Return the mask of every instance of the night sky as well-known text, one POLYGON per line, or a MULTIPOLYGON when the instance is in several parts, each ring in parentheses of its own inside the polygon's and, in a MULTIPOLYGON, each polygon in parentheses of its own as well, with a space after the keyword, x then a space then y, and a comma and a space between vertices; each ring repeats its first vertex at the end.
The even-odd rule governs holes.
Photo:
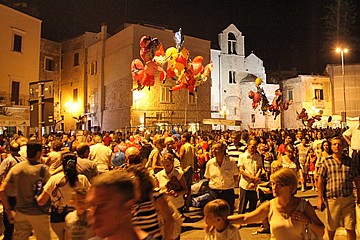
MULTIPOLYGON (((107 22, 109 34, 115 33, 122 25, 123 21, 145 23, 163 26, 174 31, 181 27, 184 34, 210 40, 214 49, 218 49, 218 34, 233 22, 245 37, 245 45, 246 55, 253 52, 263 60, 266 70, 284 70, 297 69, 299 73, 307 74, 316 73, 323 73, 326 63, 340 63, 340 57, 333 51, 333 47, 324 48, 322 43, 323 39, 323 17, 326 12, 326 6, 335 0, 235 0, 231 1, 223 0, 189 0, 179 1, 169 0, 165 1, 155 0, 150 1, 130 0, 32 0, 33 4, 38 8, 39 18, 43 20, 42 25, 42 37, 59 41, 79 35, 87 31, 100 32, 101 22, 107 22)), ((348 62, 360 62, 359 53, 352 50, 346 60, 348 62)))

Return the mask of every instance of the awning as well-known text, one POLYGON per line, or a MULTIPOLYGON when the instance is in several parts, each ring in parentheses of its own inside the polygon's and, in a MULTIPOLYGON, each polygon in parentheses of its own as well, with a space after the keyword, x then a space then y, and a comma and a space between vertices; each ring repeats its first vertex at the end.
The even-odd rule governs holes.
POLYGON ((241 126, 241 120, 229 120, 218 118, 212 118, 210 119, 203 119, 203 124, 216 124, 230 126, 241 126))

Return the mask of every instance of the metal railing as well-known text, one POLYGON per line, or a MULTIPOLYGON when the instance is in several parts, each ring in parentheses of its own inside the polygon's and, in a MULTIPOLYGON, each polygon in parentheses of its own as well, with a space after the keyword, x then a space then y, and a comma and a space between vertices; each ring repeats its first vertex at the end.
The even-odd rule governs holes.
POLYGON ((29 106, 29 95, 23 94, 18 95, 20 96, 15 97, 10 94, 0 94, 0 105, 4 106, 29 106))

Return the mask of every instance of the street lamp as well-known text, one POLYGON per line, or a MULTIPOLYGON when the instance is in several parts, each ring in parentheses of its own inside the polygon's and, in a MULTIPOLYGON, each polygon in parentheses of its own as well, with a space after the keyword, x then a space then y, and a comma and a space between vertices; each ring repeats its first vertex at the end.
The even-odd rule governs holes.
POLYGON ((344 125, 342 126, 346 127, 346 101, 345 84, 345 80, 344 75, 345 77, 344 59, 344 53, 348 53, 348 49, 346 48, 338 48, 337 47, 336 52, 340 53, 341 59, 341 64, 342 76, 343 94, 344 107, 343 122, 344 125))

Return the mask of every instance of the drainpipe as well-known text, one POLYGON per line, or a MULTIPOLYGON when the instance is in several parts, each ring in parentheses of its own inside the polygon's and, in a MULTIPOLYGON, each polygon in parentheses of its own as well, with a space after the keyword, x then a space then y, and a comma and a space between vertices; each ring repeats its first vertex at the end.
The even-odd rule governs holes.
MULTIPOLYGON (((84 73, 84 77, 83 94, 83 104, 84 102, 83 109, 83 114, 86 115, 87 115, 88 111, 88 76, 88 48, 89 47, 85 46, 85 50, 84 73)), ((85 128, 86 130, 87 126, 85 123, 85 128)))
POLYGON ((99 96, 98 96, 100 108, 100 126, 101 130, 103 130, 103 126, 105 105, 105 95, 104 76, 104 69, 105 53, 105 49, 107 30, 107 26, 104 22, 101 27, 101 63, 100 68, 101 70, 100 79, 99 96))

